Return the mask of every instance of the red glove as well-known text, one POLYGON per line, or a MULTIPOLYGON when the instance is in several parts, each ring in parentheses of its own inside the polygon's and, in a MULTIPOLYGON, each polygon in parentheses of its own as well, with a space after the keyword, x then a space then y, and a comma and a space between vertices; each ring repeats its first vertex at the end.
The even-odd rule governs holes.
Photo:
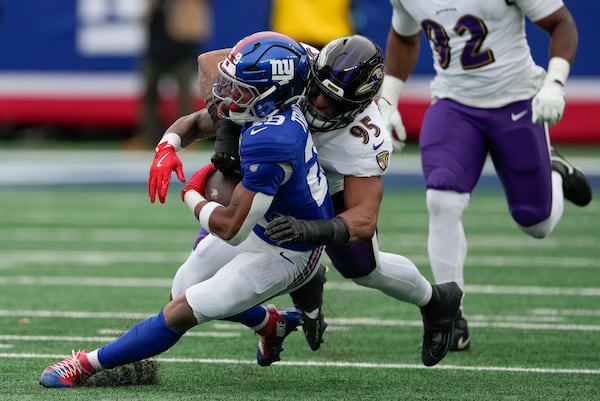
POLYGON ((197 192, 204 197, 204 191, 206 184, 207 179, 212 173, 216 171, 216 167, 213 163, 209 163, 194 174, 182 191, 181 196, 182 200, 184 200, 185 195, 188 191, 192 190, 197 192))
POLYGON ((161 142, 156 148, 156 153, 150 168, 148 183, 148 192, 151 204, 155 202, 157 192, 161 204, 165 202, 171 178, 171 173, 175 171, 179 180, 185 183, 185 179, 182 164, 176 153, 174 146, 166 142, 161 142))

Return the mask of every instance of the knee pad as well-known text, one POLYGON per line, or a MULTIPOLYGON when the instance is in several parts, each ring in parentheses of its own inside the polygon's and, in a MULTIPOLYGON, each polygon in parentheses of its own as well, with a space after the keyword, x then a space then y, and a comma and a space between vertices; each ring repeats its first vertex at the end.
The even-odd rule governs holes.
POLYGON ((522 231, 537 239, 545 238, 553 229, 554 225, 549 217, 548 219, 530 226, 525 226, 519 225, 522 231))
POLYGON ((538 239, 543 238, 550 234, 554 229, 561 218, 564 210, 564 203, 562 191, 562 179, 557 172, 552 172, 552 202, 549 214, 545 211, 540 210, 532 211, 527 211, 527 219, 522 215, 526 214, 517 209, 511 211, 513 218, 518 224, 521 230, 533 237, 538 239))
POLYGON ((426 176, 426 184, 428 188, 440 188, 441 191, 449 190, 457 192, 469 192, 470 190, 469 186, 465 180, 460 179, 455 172, 447 168, 437 167, 430 171, 426 176))
MULTIPOLYGON (((539 232, 543 231, 544 223, 548 221, 549 217, 548 212, 539 208, 529 207, 516 207, 511 210, 511 215, 514 221, 526 232, 530 233, 530 228, 532 232, 539 232), (533 227, 538 227, 537 229, 533 227)), ((530 234, 537 238, 537 235, 530 234)))
POLYGON ((427 206, 430 216, 436 216, 448 212, 454 215, 461 216, 468 206, 470 199, 470 194, 466 193, 459 193, 449 190, 428 189, 426 192, 426 200, 427 206))

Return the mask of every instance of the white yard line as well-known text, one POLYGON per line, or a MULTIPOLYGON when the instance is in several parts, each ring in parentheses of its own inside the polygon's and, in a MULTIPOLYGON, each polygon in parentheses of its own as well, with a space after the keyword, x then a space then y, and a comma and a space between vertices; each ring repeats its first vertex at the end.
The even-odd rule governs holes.
MULTIPOLYGON (((181 263, 186 259, 189 253, 186 249, 174 252, 160 251, 54 251, 47 250, 41 251, 28 250, 20 252, 14 251, 4 251, 0 260, 0 270, 8 270, 34 266, 38 268, 57 265, 66 266, 76 265, 81 266, 108 266, 118 263, 143 263, 148 264, 181 263)), ((485 256, 473 255, 468 257, 467 266, 476 266, 500 268, 505 267, 520 267, 525 268, 529 267, 562 268, 569 269, 573 268, 600 269, 600 264, 596 258, 582 256, 578 257, 504 256, 485 256)), ((418 265, 424 265, 429 263, 425 255, 410 258, 418 265)))
MULTIPOLYGON (((498 316, 477 315, 477 319, 468 321, 471 327, 485 328, 523 330, 568 331, 580 331, 585 332, 594 331, 600 331, 600 325, 588 324, 573 324, 553 322, 549 323, 545 322, 538 323, 524 322, 520 318, 513 321, 506 319, 499 321, 498 316)), ((119 313, 101 312, 60 311, 46 310, 6 310, 0 309, 0 317, 37 318, 107 319, 133 319, 142 320, 153 314, 126 312, 119 313)), ((422 320, 381 319, 366 317, 358 317, 354 318, 326 318, 331 328, 345 328, 355 326, 384 327, 422 327, 422 320)), ((29 336, 12 336, 32 341, 29 336)), ((68 337, 56 337, 57 342, 60 338, 70 338, 68 337)), ((7 336, 0 336, 0 340, 7 336)), ((102 341, 93 339, 89 341, 102 341)))
MULTIPOLYGON (((114 277, 67 277, 45 276, 0 276, 0 286, 76 286, 109 287, 152 288, 170 288, 172 279, 158 278, 114 277)), ((590 296, 595 297, 600 296, 600 288, 543 287, 537 286, 478 285, 465 285, 465 292, 472 294, 530 295, 547 296, 590 296)), ((371 289, 358 285, 350 281, 329 281, 325 284, 326 290, 355 291, 375 291, 371 289)))
MULTIPOLYGON (((101 228, 45 227, 41 226, 29 227, 16 226, 23 221, 20 216, 10 223, 15 227, 8 226, 0 228, 0 241, 24 244, 33 244, 32 248, 41 241, 48 243, 56 243, 58 247, 64 248, 66 243, 80 244, 83 239, 96 243, 109 244, 125 243, 164 244, 164 238, 169 238, 172 243, 180 243, 183 251, 187 250, 184 244, 190 244, 192 236, 189 231, 178 228, 150 227, 136 228, 101 228)), ((596 249, 600 247, 600 237, 591 237, 587 235, 576 235, 549 237, 541 241, 524 235, 520 236, 510 235, 490 235, 478 234, 476 238, 470 238, 468 243, 470 252, 481 250, 488 252, 492 249, 511 249, 515 250, 532 249, 546 250, 558 247, 571 248, 596 249)), ((402 233, 398 235, 402 238, 402 248, 405 252, 412 249, 422 250, 427 240, 427 234, 402 233)), ((469 226, 480 225, 490 225, 490 219, 496 218, 504 225, 506 221, 506 212, 503 208, 501 211, 491 210, 482 212, 482 221, 476 220, 469 222, 469 226)), ((418 228, 423 226, 423 222, 415 220, 407 222, 409 214, 402 214, 407 217, 403 223, 404 228, 418 228)), ((586 210, 587 215, 600 217, 600 208, 586 210)), ((580 224, 580 222, 561 221, 561 227, 570 224, 580 224)), ((36 218, 31 218, 30 222, 35 222, 36 218)), ((400 218, 401 214, 397 214, 395 218, 400 218)))
MULTIPOLYGON (((481 372, 498 372, 521 373, 595 375, 600 375, 600 369, 564 369, 536 367, 515 367, 493 366, 472 366, 450 365, 438 365, 434 367, 426 367, 422 365, 414 364, 367 363, 363 362, 307 361, 279 361, 276 366, 287 367, 324 367, 341 368, 364 369, 390 369, 411 370, 415 369, 422 370, 457 370, 481 372)), ((237 365, 252 365, 257 364, 255 360, 222 359, 200 358, 156 358, 157 362, 166 363, 214 364, 237 365)), ((7 359, 47 359, 51 360, 64 358, 66 355, 58 354, 11 353, 0 353, 0 358, 7 359)))
MULTIPOLYGON (((106 343, 115 340, 117 336, 58 336, 36 335, 0 335, 0 341, 37 341, 74 342, 101 342, 106 343)), ((203 332, 197 331, 195 332, 190 332, 185 334, 186 337, 212 337, 216 338, 225 337, 229 338, 236 337, 240 337, 241 333, 229 332, 219 332, 207 331, 203 332)), ((244 326, 240 326, 241 330, 244 326)))

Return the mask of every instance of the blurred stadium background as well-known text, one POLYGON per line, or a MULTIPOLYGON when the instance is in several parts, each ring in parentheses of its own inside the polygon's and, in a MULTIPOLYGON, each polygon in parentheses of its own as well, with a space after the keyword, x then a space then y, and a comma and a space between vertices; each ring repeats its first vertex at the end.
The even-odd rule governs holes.
MULTIPOLYGON (((150 205, 145 187, 153 150, 127 151, 122 144, 135 133, 141 98, 140 64, 146 37, 138 19, 148 0, 0 0, 0 229, 0 285, 4 294, 0 317, 0 369, 9 392, 0 392, 0 400, 62 400, 70 397, 64 392, 49 392, 36 384, 42 369, 78 346, 95 347, 136 320, 105 313, 110 310, 146 316, 163 305, 173 272, 184 257, 198 228, 178 199, 181 184, 174 178, 167 205, 150 205)), ((552 237, 540 242, 517 233, 490 165, 486 166, 466 221, 471 234, 468 271, 470 316, 477 339, 472 352, 451 354, 440 369, 423 370, 418 359, 419 317, 413 306, 392 304, 376 292, 358 291, 331 271, 326 293, 330 326, 327 343, 319 353, 311 353, 298 333, 286 341, 285 362, 275 369, 258 370, 251 359, 256 342, 252 334, 241 330, 228 340, 209 336, 215 330, 231 336, 233 328, 214 325, 195 330, 184 345, 169 352, 161 368, 163 386, 86 389, 73 394, 69 399, 188 400, 207 399, 280 400, 280 384, 295 378, 285 390, 290 399, 323 400, 368 399, 437 399, 442 388, 446 400, 521 399, 546 401, 598 399, 599 276, 597 262, 600 243, 596 222, 600 213, 597 200, 583 210, 567 204, 563 220, 552 237), (359 322, 376 322, 376 329, 359 322)), ((418 150, 415 142, 428 97, 427 83, 432 73, 429 54, 423 56, 408 84, 400 106, 412 141, 402 153, 393 154, 380 221, 382 248, 412 257, 430 278, 425 250, 427 222, 418 150)), ((552 139, 566 157, 587 173, 597 194, 600 187, 600 132, 595 118, 600 110, 600 67, 595 59, 600 28, 596 24, 600 3, 566 0, 580 29, 580 47, 567 89, 567 107, 564 119, 551 131, 552 139)), ((230 46, 244 35, 269 28, 270 0, 212 2, 214 25, 213 37, 199 52, 230 46)), ((385 48, 391 10, 388 0, 353 0, 358 32, 370 37, 385 48)), ((199 143, 181 155, 187 175, 210 160, 211 143, 199 143)), ((535 59, 543 66, 547 64, 547 37, 533 28, 530 38, 535 59)), ((176 96, 166 82, 162 97, 162 116, 166 122, 176 118, 176 96)))
MULTIPOLYGON (((0 147, 8 143, 42 139, 74 141, 100 140, 113 141, 130 137, 136 128, 141 92, 140 61, 146 41, 144 28, 139 18, 149 0, 62 0, 46 1, 30 0, 12 1, 0 0, 0 122, 0 147)), ((600 3, 566 1, 578 23, 580 34, 580 47, 567 89, 567 109, 563 120, 551 132, 554 143, 594 144, 600 142, 600 135, 594 113, 600 109, 600 68, 595 58, 600 30, 595 20, 600 11, 600 3)), ((239 0, 223 2, 212 0, 214 28, 211 38, 198 52, 232 46, 240 37, 255 31, 268 29, 272 0, 257 0, 250 2, 239 0)), ((426 49, 413 76, 409 81, 400 106, 411 139, 416 139, 423 113, 428 101, 428 81, 433 70, 426 49)), ((352 0, 356 32, 371 37, 385 49, 385 40, 390 22, 391 7, 388 0, 352 0)), ((534 58, 544 67, 547 62, 547 36, 536 29, 529 29, 534 58)), ((167 122, 176 118, 176 97, 166 81, 162 95, 161 117, 167 122)), ((197 98, 197 106, 202 108, 202 102, 197 98)))

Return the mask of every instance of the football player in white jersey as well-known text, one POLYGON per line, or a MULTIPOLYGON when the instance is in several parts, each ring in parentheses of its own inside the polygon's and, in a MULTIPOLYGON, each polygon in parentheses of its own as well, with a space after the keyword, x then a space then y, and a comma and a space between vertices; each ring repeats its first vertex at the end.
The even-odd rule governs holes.
MULTIPOLYGON (((592 192, 585 175, 551 147, 548 134, 548 125, 554 125, 561 119, 565 105, 564 88, 577 49, 578 34, 575 22, 561 0, 464 1, 390 0, 393 6, 392 25, 387 42, 384 81, 379 106, 388 127, 402 140, 406 136, 397 105, 404 83, 413 70, 419 55, 419 37, 422 31, 430 43, 435 74, 430 86, 432 102, 425 115, 419 138, 423 171, 427 185, 426 199, 429 216, 428 254, 436 283, 454 281, 464 286, 463 268, 467 252, 466 238, 461 219, 489 154, 503 186, 512 218, 524 232, 536 238, 542 238, 551 233, 563 214, 563 197, 581 207, 591 202, 592 192), (525 16, 550 35, 550 60, 546 72, 533 61, 525 34, 525 16)), ((456 324, 452 350, 468 349, 470 342, 468 327, 461 308, 461 316, 456 324)))
MULTIPOLYGON (((211 163, 194 174, 182 192, 182 198, 208 234, 176 273, 172 291, 172 300, 157 314, 135 325, 119 338, 91 352, 81 351, 45 369, 39 382, 47 387, 74 387, 87 377, 101 370, 132 363, 162 353, 174 345, 191 327, 213 320, 233 316, 282 293, 286 293, 300 286, 317 274, 323 247, 311 245, 277 245, 265 235, 265 227, 275 214, 292 214, 299 218, 330 219, 334 217, 327 181, 320 167, 306 121, 298 103, 305 90, 310 71, 310 61, 304 47, 288 36, 274 32, 259 32, 242 39, 218 65, 219 78, 214 87, 214 96, 222 100, 223 117, 241 124, 240 145, 242 180, 234 189, 230 205, 226 207, 203 198, 206 177, 216 169, 211 163)), ((301 323, 301 315, 296 309, 282 310, 258 307, 253 309, 254 315, 244 314, 244 322, 261 336, 261 358, 267 361, 278 360, 284 337, 301 323)))
MULTIPOLYGON (((419 306, 423 317, 424 331, 421 352, 422 362, 427 366, 435 365, 445 356, 451 341, 450 336, 463 294, 455 282, 432 286, 421 274, 413 262, 406 257, 379 250, 376 230, 380 205, 384 190, 382 177, 387 168, 392 147, 390 135, 374 100, 379 91, 383 76, 383 55, 381 49, 371 40, 358 35, 333 40, 322 49, 314 62, 306 97, 305 112, 319 156, 319 160, 327 175, 336 213, 336 219, 342 219, 347 223, 348 235, 323 239, 323 232, 335 232, 333 222, 299 220, 291 216, 284 216, 274 219, 267 227, 266 233, 280 243, 323 243, 334 267, 344 276, 363 286, 377 289, 393 298, 419 306)), ((301 299, 292 293, 296 306, 303 310, 303 320, 307 321, 306 308, 300 307, 301 299)), ((321 341, 322 333, 313 332, 312 341, 321 341)))
MULTIPOLYGON (((422 362, 431 367, 445 356, 449 346, 452 327, 458 313, 462 292, 455 282, 432 286, 420 273, 413 262, 403 256, 382 252, 378 248, 376 230, 379 209, 383 193, 383 175, 387 168, 392 147, 390 134, 385 128, 374 99, 380 88, 383 76, 383 55, 381 49, 373 42, 359 34, 337 39, 326 45, 315 60, 305 102, 305 114, 313 135, 320 162, 328 177, 337 217, 330 220, 312 221, 280 217, 276 226, 270 226, 270 235, 274 235, 280 243, 328 243, 326 250, 337 270, 360 285, 375 288, 396 299, 412 303, 421 308, 425 328, 423 337, 422 362)), ((313 351, 319 348, 326 325, 322 313, 322 295, 325 272, 323 268, 310 282, 291 294, 295 305, 302 311, 304 333, 313 351)), ((167 193, 171 172, 176 171, 180 180, 183 175, 179 158, 172 147, 167 155, 157 152, 151 170, 149 182, 149 194, 152 202, 158 197, 163 203, 167 193), (157 166, 157 160, 163 160, 162 166, 157 166)), ((199 111, 179 119, 171 128, 186 144, 193 140, 207 135, 206 111, 199 111)), ((238 169, 236 165, 237 153, 235 127, 228 126, 233 132, 217 136, 216 151, 213 161, 224 170, 233 173, 238 169)), ((199 74, 202 94, 209 85, 215 56, 220 50, 199 56, 199 74)), ((216 120, 217 130, 222 129, 224 121, 216 120)), ((216 115, 216 105, 208 104, 216 115)), ((242 321, 243 317, 239 314, 236 321, 242 321)))

